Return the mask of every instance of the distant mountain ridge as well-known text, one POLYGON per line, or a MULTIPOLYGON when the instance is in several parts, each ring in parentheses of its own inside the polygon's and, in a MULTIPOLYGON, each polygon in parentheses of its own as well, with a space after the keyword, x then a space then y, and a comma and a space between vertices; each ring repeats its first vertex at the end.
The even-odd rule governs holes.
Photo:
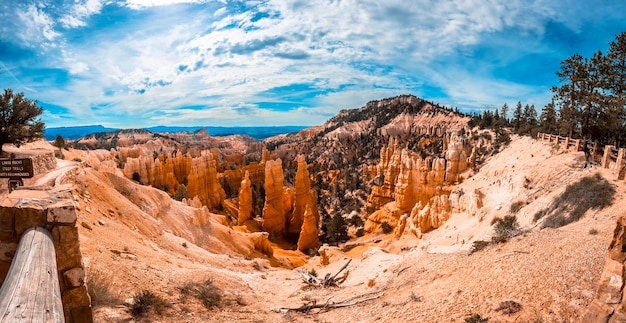
MULTIPOLYGON (((302 126, 269 126, 247 127, 226 127, 204 126, 181 127, 177 126, 156 126, 142 129, 152 132, 159 133, 196 132, 202 129, 206 129, 210 136, 247 135, 257 140, 262 140, 269 137, 293 132, 297 132, 308 127, 302 126)), ((112 132, 122 130, 118 128, 110 128, 99 125, 91 125, 87 126, 55 127, 45 129, 44 136, 46 140, 53 140, 60 134, 63 138, 73 140, 81 138, 91 134, 105 132, 112 132)))

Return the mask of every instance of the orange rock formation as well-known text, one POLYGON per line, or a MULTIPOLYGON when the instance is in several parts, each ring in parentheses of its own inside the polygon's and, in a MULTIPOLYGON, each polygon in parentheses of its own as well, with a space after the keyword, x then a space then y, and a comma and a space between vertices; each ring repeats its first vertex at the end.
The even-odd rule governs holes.
POLYGON ((252 200, 252 195, 251 184, 249 176, 249 172, 246 171, 240 188, 238 198, 239 198, 238 221, 238 225, 243 225, 246 221, 250 219, 254 216, 252 200))
POLYGON ((283 201, 283 183, 284 179, 281 159, 270 160, 265 163, 265 189, 266 197, 263 212, 263 223, 262 227, 263 231, 281 236, 284 234, 285 228, 285 215, 283 201))

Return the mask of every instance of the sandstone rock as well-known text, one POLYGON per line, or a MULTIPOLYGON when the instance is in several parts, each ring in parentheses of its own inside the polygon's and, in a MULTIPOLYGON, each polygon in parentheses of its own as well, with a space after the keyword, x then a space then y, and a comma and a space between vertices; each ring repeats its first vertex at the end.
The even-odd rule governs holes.
POLYGON ((265 191, 266 195, 265 204, 263 210, 263 223, 262 228, 264 231, 282 236, 285 230, 285 214, 283 204, 283 182, 284 180, 281 159, 270 160, 265 163, 265 191))
POLYGON ((311 205, 307 204, 303 222, 297 246, 298 250, 299 250, 306 254, 311 250, 317 250, 319 245, 319 239, 318 237, 319 233, 317 219, 313 209, 311 205))
MULTIPOLYGON (((303 227, 304 217, 305 211, 307 211, 307 205, 311 204, 311 187, 308 166, 303 155, 299 155, 296 160, 298 166, 295 178, 295 200, 292 214, 287 231, 291 234, 298 234, 303 227)), ((315 220, 317 215, 311 214, 315 220)))
POLYGON ((200 157, 191 159, 191 158, 184 159, 183 165, 178 168, 180 168, 179 172, 185 172, 188 162, 190 171, 187 176, 188 182, 187 188, 190 197, 198 196, 201 202, 210 209, 213 209, 221 205, 226 195, 224 190, 218 182, 217 179, 217 164, 210 152, 203 152, 200 157))
POLYGON ((243 179, 241 183, 238 197, 239 201, 238 216, 238 225, 242 225, 248 220, 254 217, 252 196, 251 183, 248 170, 246 171, 243 179))
POLYGON ((468 161, 467 154, 465 148, 466 146, 460 137, 453 133, 450 137, 450 143, 449 143, 445 154, 445 158, 447 162, 446 169, 446 174, 445 178, 447 183, 452 183, 458 180, 458 174, 464 172, 468 167, 468 161))
POLYGON ((612 240, 609 246, 609 254, 610 258, 616 261, 623 263, 626 259, 626 217, 622 216, 616 220, 616 225, 613 236, 612 240))
POLYGON ((395 202, 390 202, 380 209, 376 211, 370 215, 365 223, 364 227, 364 231, 369 232, 374 232, 380 230, 383 222, 387 222, 391 227, 396 227, 402 211, 398 209, 395 202))
POLYGON ((325 244, 321 247, 320 247, 318 251, 320 255, 320 265, 325 266, 329 264, 329 260, 330 254, 329 255, 328 245, 325 244))
POLYGON ((252 238, 255 249, 256 250, 266 255, 271 258, 272 256, 273 258, 273 249, 269 240, 269 234, 266 232, 258 232, 252 234, 252 238))
MULTIPOLYGON (((64 291, 62 294, 62 299, 64 311, 68 311, 72 309, 81 307, 90 306, 91 300, 85 285, 79 287, 64 291)), ((68 315, 65 316, 68 317, 68 315)))
POLYGON ((582 322, 595 323, 604 323, 608 322, 610 317, 614 311, 613 307, 594 299, 588 308, 583 318, 582 322))
POLYGON ((78 228, 73 226, 57 226, 52 229, 52 233, 55 246, 57 265, 59 272, 62 272, 69 269, 77 267, 83 267, 82 258, 79 241, 78 228))
POLYGON ((394 231, 394 235, 396 238, 400 238, 403 234, 404 233, 409 215, 405 213, 406 214, 401 215, 401 216, 397 225, 394 231))
POLYGON ((622 296, 622 289, 624 285, 623 275, 624 273, 624 265, 621 263, 611 259, 607 259, 605 266, 598 285, 599 285, 596 297, 601 302, 608 304, 616 304, 620 303, 622 296))
POLYGON ((93 230, 92 226, 88 223, 83 221, 82 223, 81 221, 81 226, 91 231, 92 230, 93 230))
POLYGON ((79 267, 75 268, 73 268, 64 272, 63 274, 63 278, 66 285, 72 287, 72 288, 77 287, 84 285, 85 275, 84 269, 79 267))
POLYGON ((57 223, 73 225, 76 222, 77 216, 74 203, 71 199, 67 199, 55 203, 47 207, 46 221, 49 223, 57 223))

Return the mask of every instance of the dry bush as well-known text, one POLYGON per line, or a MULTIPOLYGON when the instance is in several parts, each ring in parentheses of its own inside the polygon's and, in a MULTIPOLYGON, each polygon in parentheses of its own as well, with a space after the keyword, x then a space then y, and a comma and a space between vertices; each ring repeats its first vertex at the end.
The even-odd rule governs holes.
POLYGON ((509 213, 514 214, 520 211, 526 204, 526 202, 519 200, 511 204, 509 213))
POLYGON ((478 240, 474 241, 470 250, 470 253, 473 253, 481 250, 488 246, 491 243, 488 241, 481 240, 478 240))
POLYGON ((512 237, 516 235, 520 232, 519 225, 517 221, 517 217, 514 215, 507 215, 502 218, 496 218, 494 222, 495 222, 494 229, 494 235, 493 239, 500 241, 502 240, 506 241, 507 239, 512 237))
POLYGON ((522 309, 522 305, 521 304, 514 301, 504 301, 499 304, 498 308, 495 309, 495 311, 500 311, 504 314, 511 315, 509 314, 514 314, 518 312, 522 309))
POLYGON ((476 313, 472 315, 465 318, 464 321, 466 323, 484 323, 488 322, 489 319, 486 317, 484 318, 479 314, 476 313))
POLYGON ((130 308, 130 312, 134 317, 138 317, 143 315, 149 312, 151 307, 157 314, 161 315, 164 309, 165 309, 166 303, 164 299, 148 290, 144 290, 134 295, 133 300, 134 301, 130 308))
POLYGON ((181 288, 181 295, 184 299, 188 296, 192 296, 197 299, 201 301, 205 307, 209 309, 220 305, 222 299, 222 295, 221 291, 218 287, 214 286, 211 277, 203 283, 189 283, 181 288))
POLYGON ((86 283, 89 294, 91 298, 92 305, 96 306, 99 305, 113 306, 121 303, 120 296, 112 291, 111 281, 113 281, 113 276, 111 273, 98 270, 91 270, 88 274, 86 283))

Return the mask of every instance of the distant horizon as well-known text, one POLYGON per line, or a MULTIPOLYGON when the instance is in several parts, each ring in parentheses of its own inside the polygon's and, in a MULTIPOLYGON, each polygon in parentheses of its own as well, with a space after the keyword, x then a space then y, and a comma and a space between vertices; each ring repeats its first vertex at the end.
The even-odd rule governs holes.
POLYGON ((230 127, 285 126, 289 125, 312 126, 321 124, 343 109, 357 108, 372 100, 409 94, 464 112, 490 110, 519 102, 536 105, 538 111, 552 99, 551 87, 560 83, 555 73, 563 60, 577 53, 588 57, 599 50, 606 51, 617 34, 626 31, 626 2, 550 1, 546 0, 442 1, 324 1, 269 0, 253 1, 180 0, 79 0, 73 1, 5 0, 0 8, 0 18, 4 23, 0 39, 0 87, 24 93, 27 98, 38 101, 44 109, 43 121, 50 127, 93 125, 127 129, 148 127, 155 124, 209 124, 230 127))
POLYGON ((66 139, 74 140, 94 133, 111 132, 129 130, 146 130, 152 132, 164 132, 168 133, 181 132, 196 132, 202 129, 206 129, 210 136, 239 135, 247 135, 255 139, 260 140, 276 135, 287 133, 308 128, 308 126, 162 126, 164 125, 138 128, 123 128, 107 127, 100 125, 84 125, 82 126, 47 127, 44 131, 44 138, 49 141, 54 140, 59 135, 66 139), (217 129, 224 130, 216 132, 217 129))

